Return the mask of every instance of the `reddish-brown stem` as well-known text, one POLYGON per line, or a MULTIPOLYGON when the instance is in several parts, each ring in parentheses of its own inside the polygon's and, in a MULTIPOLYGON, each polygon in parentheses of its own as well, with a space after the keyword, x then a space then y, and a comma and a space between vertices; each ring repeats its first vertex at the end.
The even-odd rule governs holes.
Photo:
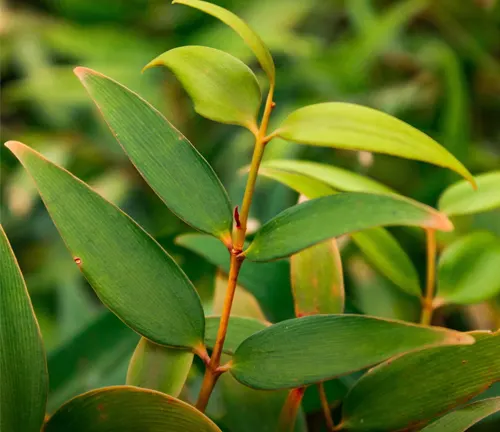
POLYGON ((331 410, 325 391, 323 382, 322 382, 318 384, 318 390, 320 398, 321 404, 327 427, 328 430, 331 431, 334 429, 335 425, 331 414, 331 410))
POLYGON ((294 428, 299 408, 305 391, 305 387, 299 387, 291 390, 283 407, 280 415, 279 424, 278 428, 279 432, 291 432, 294 428))
POLYGON ((431 229, 426 229, 427 245, 427 278, 425 294, 422 299, 421 324, 427 325, 431 325, 433 310, 434 310, 433 303, 435 284, 436 260, 436 248, 437 250, 435 230, 431 229))

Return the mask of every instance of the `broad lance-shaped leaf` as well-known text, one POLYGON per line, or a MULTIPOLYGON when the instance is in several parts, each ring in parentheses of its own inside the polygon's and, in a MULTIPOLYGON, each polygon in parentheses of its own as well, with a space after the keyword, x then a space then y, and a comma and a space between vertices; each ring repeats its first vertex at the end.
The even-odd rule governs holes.
POLYGON ((48 354, 49 386, 49 398, 47 408, 47 413, 52 413, 68 400, 80 394, 95 388, 111 385, 124 384, 129 360, 140 337, 108 310, 106 310, 90 324, 60 346, 48 354))
MULTIPOLYGON (((238 346, 246 339, 255 333, 266 328, 268 324, 256 319, 243 317, 231 316, 229 322, 226 337, 224 344, 223 351, 227 354, 234 354, 238 346)), ((212 348, 214 347, 220 322, 220 317, 218 316, 206 317, 206 326, 205 343, 207 347, 212 348)))
POLYGON ((446 415, 422 429, 421 432, 464 432, 477 423, 493 414, 500 412, 500 397, 496 397, 478 401, 467 405, 452 412, 446 415))
POLYGON ((158 344, 194 348, 203 343, 204 327, 204 316, 200 300, 192 284, 179 267, 160 245, 127 215, 96 193, 83 182, 67 171, 50 162, 22 143, 11 141, 5 144, 18 158, 33 178, 51 217, 80 269, 105 305, 136 332, 158 344))
POLYGON ((253 388, 268 389, 294 388, 326 380, 365 368, 399 354, 414 350, 440 345, 469 344, 474 343, 474 338, 466 334, 441 328, 420 326, 412 324, 359 315, 314 315, 281 322, 273 325, 246 339, 237 349, 233 358, 231 372, 240 382, 253 388))
POLYGON ((199 46, 186 46, 167 51, 149 63, 144 69, 162 65, 172 70, 193 100, 196 112, 205 117, 223 123, 236 124, 246 127, 252 131, 257 131, 256 119, 261 101, 261 92, 257 79, 249 67, 238 59, 227 53, 216 49, 199 46))
POLYGON ((95 71, 86 68, 78 67, 75 72, 96 104, 114 135, 134 165, 156 193, 176 215, 198 230, 211 234, 227 242, 229 238, 232 221, 232 209, 226 192, 212 168, 202 156, 184 136, 167 121, 163 115, 138 95, 115 81, 95 71))
POLYGON ((261 227, 250 246, 243 252, 244 256, 253 261, 267 261, 285 257, 327 239, 354 232, 379 226, 402 225, 416 226, 447 231, 452 230, 453 226, 446 216, 429 207, 412 200, 391 195, 379 195, 353 192, 318 198, 292 207, 284 211, 261 227))
POLYGON ((275 78, 275 68, 273 59, 268 49, 258 35, 240 18, 231 12, 219 6, 208 2, 196 0, 174 0, 173 3, 183 4, 200 10, 217 18, 233 29, 243 40, 253 52, 258 60, 263 69, 266 73, 271 83, 274 84, 275 78))
MULTIPOLYGON (((310 198, 315 198, 337 193, 331 186, 335 186, 342 190, 372 192, 386 190, 391 191, 383 185, 360 175, 326 165, 303 161, 285 160, 275 160, 263 164, 259 170, 259 175, 273 179, 310 198)), ((416 269, 407 254, 395 238, 386 230, 382 228, 373 228, 351 234, 351 238, 377 269, 401 289, 411 295, 420 296, 421 292, 419 279, 416 269)))
POLYGON ((291 281, 294 298, 296 316, 301 317, 306 315, 340 313, 344 312, 344 284, 341 258, 336 239, 330 239, 299 252, 291 257, 291 281))
POLYGON ((114 386, 91 391, 78 396, 66 403, 49 419, 44 428, 44 432, 98 432, 121 431, 128 432, 137 431, 160 432, 220 432, 219 428, 207 417, 192 406, 171 396, 152 390, 148 390, 130 386, 114 386))
MULTIPOLYGON (((268 320, 275 322, 294 317, 293 301, 290 283, 290 270, 288 261, 284 260, 278 262, 264 263, 254 263, 250 261, 244 261, 237 282, 255 296, 268 320)), ((230 256, 226 247, 216 239, 208 235, 196 234, 188 234, 177 237, 176 242, 180 245, 204 257, 207 261, 220 268, 227 273, 229 269, 230 256)))
POLYGON ((300 160, 274 159, 262 163, 259 174, 262 174, 261 170, 270 169, 285 172, 300 174, 305 177, 315 179, 320 181, 334 189, 343 191, 356 192, 387 193, 397 193, 390 188, 370 178, 335 166, 308 161, 300 160))
POLYGON ((344 402, 342 424, 344 429, 356 431, 401 430, 410 426, 414 428, 463 403, 486 389, 495 382, 500 380, 500 332, 494 333, 472 332, 476 342, 472 345, 439 347, 408 354, 388 361, 374 368, 362 377, 351 390, 344 402))
POLYGON ((299 143, 353 150, 360 150, 388 154, 405 158, 423 161, 454 170, 475 185, 474 179, 467 169, 450 153, 431 138, 422 132, 394 117, 371 108, 348 103, 321 103, 300 108, 289 115, 282 124, 274 133, 278 136, 287 140, 299 143))
POLYGON ((7 431, 39 432, 44 419, 48 388, 48 377, 45 353, 40 332, 25 283, 18 264, 2 226, 0 224, 0 414, 0 431, 7 431))
POLYGON ((447 247, 440 257, 438 271, 438 288, 435 300, 436 305, 448 303, 463 304, 477 303, 493 297, 500 291, 500 239, 490 232, 475 232, 459 239, 447 247))
POLYGON ((500 208, 500 171, 494 171, 476 176, 477 186, 477 191, 472 190, 464 181, 458 182, 446 189, 439 199, 438 208, 445 213, 449 215, 459 215, 479 213, 498 208, 500 208))
POLYGON ((166 394, 176 397, 180 394, 189 373, 193 360, 194 354, 190 351, 183 349, 174 348, 158 345, 144 338, 141 338, 130 361, 129 368, 127 373, 126 384, 159 391, 166 394))

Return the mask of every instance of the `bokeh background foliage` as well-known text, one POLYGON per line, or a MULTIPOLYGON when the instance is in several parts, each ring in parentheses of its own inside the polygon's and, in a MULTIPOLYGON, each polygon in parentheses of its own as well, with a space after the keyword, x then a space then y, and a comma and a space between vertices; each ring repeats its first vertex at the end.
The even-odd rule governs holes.
MULTIPOLYGON (((1 142, 13 139, 23 141, 76 174, 132 216, 172 254, 196 285, 208 313, 218 313, 222 274, 217 273, 217 255, 194 237, 175 238, 192 230, 172 215, 134 170, 97 114, 71 69, 79 64, 98 70, 141 94, 165 114, 212 164, 228 190, 233 203, 240 203, 246 174, 239 169, 248 164, 253 143, 251 134, 237 127, 217 124, 195 114, 191 102, 175 77, 162 67, 139 73, 148 62, 169 49, 186 44, 210 46, 230 52, 251 66, 264 86, 265 78, 247 47, 227 27, 207 15, 160 0, 14 0, 0 2, 1 142)), ((492 0, 400 0, 396 1, 356 0, 219 0, 215 2, 239 14, 260 34, 276 58, 277 85, 275 119, 281 119, 298 106, 334 100, 365 104, 397 116, 438 140, 475 174, 500 169, 500 7, 492 0)), ((49 413, 72 395, 97 387, 124 382, 129 359, 139 338, 102 307, 75 267, 25 172, 2 145, 1 152, 1 218, 23 270, 48 351, 50 379, 49 413)), ((456 174, 422 163, 386 156, 293 145, 276 139, 266 152, 266 159, 295 158, 331 163, 370 176, 397 191, 434 207, 445 187, 459 179, 456 174)), ((419 300, 400 291, 371 265, 355 244, 348 242, 342 245, 348 309, 373 315, 414 321, 418 320, 419 300)), ((236 304, 238 313, 278 321, 293 316, 288 261, 260 265, 259 273, 245 266, 240 281, 254 296, 242 291, 236 304)), ((500 297, 469 306, 445 306, 437 310, 434 323, 458 329, 492 329, 500 327, 500 297)), ((297 195, 272 180, 261 178, 252 212, 252 225, 257 226, 296 202, 297 195)), ((255 390, 243 389, 229 376, 220 382, 208 412, 232 430, 239 422, 230 412, 236 393, 247 402, 250 419, 252 403, 259 407, 255 390)), ((453 218, 457 230, 439 236, 440 250, 469 231, 488 231, 500 237, 500 210, 453 218)), ((408 253, 422 282, 425 272, 424 238, 413 230, 391 229, 408 253)), ((326 387, 331 400, 343 396, 356 377, 347 377, 326 387)), ((313 427, 320 404, 312 391, 302 403, 313 427)), ((180 395, 186 400, 195 397, 199 379, 194 363, 189 383, 180 395)), ((488 396, 500 395, 499 385, 488 390, 488 396)), ((280 404, 284 395, 278 392, 273 403, 280 404)), ((260 426, 249 421, 246 431, 260 426)))

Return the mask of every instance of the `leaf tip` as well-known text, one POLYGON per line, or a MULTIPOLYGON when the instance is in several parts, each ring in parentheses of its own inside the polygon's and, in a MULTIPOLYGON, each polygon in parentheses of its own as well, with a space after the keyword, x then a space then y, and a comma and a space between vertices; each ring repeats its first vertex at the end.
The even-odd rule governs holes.
POLYGON ((141 71, 141 73, 144 73, 146 70, 156 66, 158 66, 161 64, 157 57, 143 67, 141 71))
POLYGON ((452 345, 471 345, 475 343, 476 341, 474 337, 469 334, 458 332, 448 332, 447 336, 445 338, 445 343, 452 345))
POLYGON ((454 226, 450 219, 449 219, 447 215, 441 212, 437 212, 433 214, 432 219, 432 224, 434 228, 440 231, 447 232, 453 231, 454 230, 454 226))
POLYGON ((18 141, 14 141, 12 140, 6 142, 5 145, 17 158, 29 148, 24 144, 18 141))
POLYGON ((90 69, 85 67, 78 66, 73 69, 74 74, 82 81, 84 80, 87 75, 92 73, 94 72, 90 69))

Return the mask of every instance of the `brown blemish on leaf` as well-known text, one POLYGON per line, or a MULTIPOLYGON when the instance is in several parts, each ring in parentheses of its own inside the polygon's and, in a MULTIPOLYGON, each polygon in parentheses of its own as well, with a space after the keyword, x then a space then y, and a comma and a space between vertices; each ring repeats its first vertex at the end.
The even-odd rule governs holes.
POLYGON ((82 264, 82 261, 80 257, 74 257, 73 259, 75 263, 79 266, 82 264))

